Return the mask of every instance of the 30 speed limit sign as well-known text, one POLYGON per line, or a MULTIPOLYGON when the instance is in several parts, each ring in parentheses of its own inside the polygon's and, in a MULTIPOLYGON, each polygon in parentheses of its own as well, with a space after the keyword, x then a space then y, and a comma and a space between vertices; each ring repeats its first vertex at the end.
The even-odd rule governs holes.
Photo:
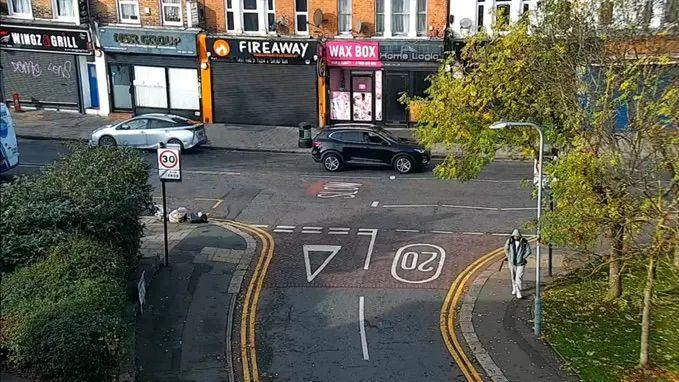
POLYGON ((180 150, 176 148, 159 148, 157 152, 159 175, 160 179, 166 181, 181 181, 181 173, 180 150))

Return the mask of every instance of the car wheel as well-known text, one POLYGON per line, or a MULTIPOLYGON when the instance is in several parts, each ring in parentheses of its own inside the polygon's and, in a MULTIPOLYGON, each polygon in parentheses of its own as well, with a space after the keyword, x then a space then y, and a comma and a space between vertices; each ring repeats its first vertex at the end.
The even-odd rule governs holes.
POLYGON ((98 145, 101 147, 114 147, 118 146, 115 140, 112 136, 105 135, 107 136, 102 136, 99 140, 98 145))
POLYGON ((327 171, 332 172, 336 172, 342 169, 342 161, 339 155, 334 153, 329 153, 324 155, 322 160, 323 166, 327 171))
POLYGON ((410 157, 403 155, 397 157, 394 161, 393 165, 395 170, 400 173, 403 174, 409 173, 413 170, 414 164, 413 160, 410 157))
POLYGON ((168 140, 168 142, 166 143, 173 145, 178 145, 180 148, 180 152, 184 151, 184 147, 182 142, 178 139, 173 138, 173 139, 168 140))

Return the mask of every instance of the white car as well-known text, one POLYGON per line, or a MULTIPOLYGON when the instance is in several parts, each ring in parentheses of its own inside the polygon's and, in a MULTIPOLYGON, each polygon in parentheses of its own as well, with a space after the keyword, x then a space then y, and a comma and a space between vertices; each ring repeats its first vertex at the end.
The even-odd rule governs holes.
POLYGON ((105 147, 126 146, 151 149, 158 148, 159 143, 179 145, 182 150, 196 147, 207 142, 207 137, 204 124, 180 116, 169 114, 145 114, 124 121, 99 128, 92 132, 90 140, 90 145, 105 147))

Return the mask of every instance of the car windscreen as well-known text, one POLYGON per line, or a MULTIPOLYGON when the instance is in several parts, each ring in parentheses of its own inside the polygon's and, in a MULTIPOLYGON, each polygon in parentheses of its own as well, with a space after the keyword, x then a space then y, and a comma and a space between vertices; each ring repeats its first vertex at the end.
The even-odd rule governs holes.
POLYGON ((375 127, 374 129, 380 134, 385 137, 396 142, 397 142, 401 141, 397 137, 393 135, 387 130, 381 127, 375 127))

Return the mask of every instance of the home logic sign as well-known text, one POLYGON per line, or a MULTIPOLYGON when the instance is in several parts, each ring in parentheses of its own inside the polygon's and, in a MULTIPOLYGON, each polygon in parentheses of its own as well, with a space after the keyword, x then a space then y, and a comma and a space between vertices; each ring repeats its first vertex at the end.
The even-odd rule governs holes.
POLYGON ((234 39, 226 37, 209 37, 207 43, 210 50, 211 58, 216 60, 240 63, 267 64, 298 64, 307 65, 315 63, 317 58, 316 53, 316 41, 308 40, 254 39, 234 39))

